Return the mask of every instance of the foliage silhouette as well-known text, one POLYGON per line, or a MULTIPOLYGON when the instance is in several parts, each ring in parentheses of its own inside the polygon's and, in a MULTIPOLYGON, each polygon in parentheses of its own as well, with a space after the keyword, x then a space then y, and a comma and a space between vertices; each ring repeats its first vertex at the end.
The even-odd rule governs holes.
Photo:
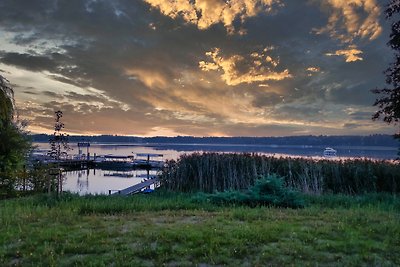
MULTIPOLYGON (((380 109, 372 116, 374 120, 381 118, 388 124, 398 124, 400 120, 400 22, 397 17, 391 27, 390 39, 387 45, 394 50, 395 56, 395 60, 385 72, 387 87, 373 90, 373 93, 379 95, 374 104, 376 106, 380 109)), ((393 19, 395 15, 398 15, 400 11, 400 0, 391 0, 387 7, 386 11, 385 11, 387 19, 393 19)), ((400 141, 400 126, 398 132, 393 136, 400 141)), ((398 154, 400 158, 400 146, 398 154)))
POLYGON ((26 161, 28 154, 31 149, 31 143, 25 132, 23 130, 24 125, 15 120, 14 119, 14 106, 13 91, 6 79, 0 75, 0 154, 0 198, 9 197, 15 195, 21 173, 24 172, 26 161))

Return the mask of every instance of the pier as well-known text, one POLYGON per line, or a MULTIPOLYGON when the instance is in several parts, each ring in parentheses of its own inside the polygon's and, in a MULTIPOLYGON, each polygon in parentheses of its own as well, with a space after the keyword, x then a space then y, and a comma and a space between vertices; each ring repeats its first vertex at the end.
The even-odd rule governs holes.
MULTIPOLYGON (((57 159, 52 158, 47 155, 47 153, 35 153, 31 158, 32 163, 40 163, 56 169, 62 172, 85 170, 89 173, 89 169, 108 171, 111 171, 103 176, 112 176, 127 177, 117 172, 120 172, 138 170, 147 170, 147 175, 141 183, 130 186, 124 189, 116 190, 108 190, 109 195, 130 195, 142 192, 151 191, 150 187, 154 188, 160 185, 157 177, 153 175, 149 176, 149 172, 153 170, 161 170, 165 164, 162 154, 140 153, 128 155, 115 155, 109 154, 103 155, 89 154, 89 145, 84 143, 83 144, 79 143, 79 155, 70 155, 57 159), (87 154, 82 153, 81 147, 87 147, 87 154)), ((132 173, 129 177, 135 177, 132 173)))
POLYGON ((136 156, 99 155, 94 154, 93 156, 87 155, 78 155, 65 157, 58 160, 52 159, 46 155, 40 154, 38 155, 34 155, 31 159, 32 162, 40 162, 44 164, 56 164, 65 169, 66 170, 71 170, 88 169, 95 168, 108 170, 129 169, 145 169, 149 170, 154 169, 160 169, 164 165, 164 161, 160 160, 153 160, 152 157, 161 157, 164 155, 156 154, 138 154, 136 156))
POLYGON ((95 162, 92 160, 87 160, 71 159, 67 159, 65 160, 61 160, 58 162, 60 166, 67 170, 77 170, 93 168, 95 167, 95 162))
POLYGON ((129 187, 122 190, 109 190, 109 195, 131 195, 142 192, 142 190, 147 189, 145 188, 150 188, 151 185, 155 185, 156 186, 159 182, 158 178, 153 178, 143 182, 129 187))

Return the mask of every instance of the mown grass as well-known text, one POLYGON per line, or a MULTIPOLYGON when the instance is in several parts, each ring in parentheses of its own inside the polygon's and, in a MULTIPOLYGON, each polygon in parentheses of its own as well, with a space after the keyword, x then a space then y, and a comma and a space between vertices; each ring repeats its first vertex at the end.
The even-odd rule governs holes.
POLYGON ((346 266, 362 265, 373 266, 400 266, 400 200, 397 196, 377 194, 354 197, 338 195, 306 197, 307 206, 303 209, 281 209, 269 207, 217 206, 206 202, 194 203, 190 194, 174 194, 162 192, 149 195, 140 195, 129 197, 90 196, 82 197, 66 194, 60 198, 44 195, 0 201, 0 266, 169 266, 215 266, 219 265, 236 266, 280 266, 284 265, 307 266, 323 265, 346 266))

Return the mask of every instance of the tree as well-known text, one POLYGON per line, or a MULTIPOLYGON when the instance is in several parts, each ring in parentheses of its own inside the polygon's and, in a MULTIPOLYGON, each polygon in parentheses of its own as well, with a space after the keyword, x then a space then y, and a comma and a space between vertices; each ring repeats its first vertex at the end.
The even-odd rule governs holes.
POLYGON ((4 77, 0 75, 0 127, 4 126, 12 121, 14 113, 13 95, 13 91, 9 84, 8 80, 4 78, 4 77))
MULTIPOLYGON (((65 126, 61 119, 63 115, 62 111, 59 110, 55 112, 55 117, 54 132, 49 141, 50 145, 50 150, 47 154, 55 160, 55 166, 51 169, 53 174, 57 181, 57 193, 62 191, 63 178, 62 171, 60 167, 60 159, 67 156, 67 153, 70 149, 68 142, 68 135, 62 132, 62 130, 65 126)), ((49 179, 48 189, 49 193, 51 190, 51 182, 49 179)))
POLYGON ((25 132, 23 131, 24 125, 14 120, 14 106, 13 91, 6 79, 0 75, 0 198, 12 196, 16 190, 16 186, 18 182, 18 175, 24 168, 28 154, 31 149, 31 143, 25 132))
MULTIPOLYGON (((373 120, 382 118, 385 123, 396 125, 400 122, 400 22, 397 17, 395 20, 393 16, 400 14, 400 0, 391 0, 385 11, 386 17, 388 19, 394 19, 392 23, 390 38, 388 45, 390 47, 394 50, 395 56, 395 60, 384 73, 385 73, 387 87, 373 90, 373 93, 379 95, 374 104, 376 106, 380 109, 373 115, 373 120)), ((393 136, 400 141, 400 128, 398 132, 393 136)), ((400 155, 400 149, 399 151, 399 157, 400 155)))
POLYGON ((49 142, 50 146, 50 150, 48 153, 48 155, 57 161, 61 159, 63 157, 67 156, 67 151, 71 149, 70 148, 68 142, 68 135, 64 133, 62 133, 62 130, 65 126, 63 122, 61 122, 61 119, 63 115, 62 111, 59 110, 55 112, 55 119, 54 132, 52 136, 50 137, 49 142))

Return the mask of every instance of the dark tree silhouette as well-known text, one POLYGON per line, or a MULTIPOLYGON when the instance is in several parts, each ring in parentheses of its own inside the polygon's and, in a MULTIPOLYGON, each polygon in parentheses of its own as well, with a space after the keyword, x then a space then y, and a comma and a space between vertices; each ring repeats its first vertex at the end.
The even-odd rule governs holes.
MULTIPOLYGON (((385 72, 386 76, 386 82, 388 87, 373 90, 374 93, 379 95, 379 98, 375 101, 374 105, 379 107, 379 110, 374 114, 373 119, 383 118, 382 119, 389 124, 394 123, 398 123, 400 119, 400 21, 397 20, 392 23, 392 30, 388 44, 395 52, 395 62, 391 64, 385 72)), ((390 4, 387 7, 386 11, 385 11, 387 19, 391 19, 400 12, 400 0, 391 0, 390 4)))
POLYGON ((62 111, 59 110, 55 112, 55 119, 54 132, 49 141, 50 145, 50 150, 48 153, 49 156, 58 161, 59 160, 63 157, 67 156, 67 151, 71 149, 70 148, 68 142, 68 135, 64 133, 61 132, 65 125, 62 121, 61 123, 61 119, 63 115, 62 111))
MULTIPOLYGON (((64 113, 59 110, 55 112, 55 117, 54 132, 49 141, 50 145, 50 150, 47 154, 55 160, 55 166, 50 170, 51 174, 55 179, 57 184, 56 187, 57 193, 62 193, 63 177, 62 170, 60 167, 60 159, 67 156, 67 153, 70 149, 68 142, 68 135, 62 132, 63 127, 64 129, 64 123, 60 121, 64 113)), ((51 181, 49 175, 48 186, 48 191, 50 194, 51 188, 51 181)))
MULTIPOLYGON (((394 50, 395 56, 395 60, 385 72, 387 87, 373 90, 373 93, 379 95, 374 104, 376 106, 380 109, 373 115, 373 120, 381 118, 385 123, 397 125, 400 121, 400 22, 398 18, 400 11, 400 0, 391 0, 385 11, 386 18, 392 20, 390 39, 387 45, 394 50)), ((396 139, 400 140, 400 129, 394 136, 396 139)), ((400 155, 400 149, 399 151, 399 157, 400 155)))
POLYGON ((15 195, 17 185, 19 182, 20 174, 24 169, 27 157, 32 147, 29 139, 23 129, 23 124, 14 118, 15 108, 13 96, 13 90, 10 85, 9 81, 0 75, 0 199, 4 197, 10 197, 15 195))

